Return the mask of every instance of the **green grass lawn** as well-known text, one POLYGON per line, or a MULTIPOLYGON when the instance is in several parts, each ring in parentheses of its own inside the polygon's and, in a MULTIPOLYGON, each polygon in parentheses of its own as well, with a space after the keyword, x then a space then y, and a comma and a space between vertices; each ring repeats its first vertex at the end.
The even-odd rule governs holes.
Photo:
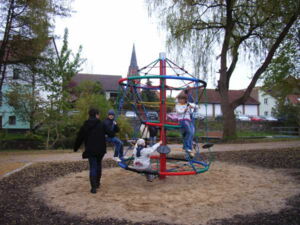
POLYGON ((21 134, 17 133, 2 133, 0 134, 1 140, 21 140, 26 139, 28 138, 26 134, 22 133, 23 134, 19 133, 21 134))
POLYGON ((261 137, 272 136, 275 134, 272 132, 256 131, 238 131, 237 134, 238 137, 261 137))

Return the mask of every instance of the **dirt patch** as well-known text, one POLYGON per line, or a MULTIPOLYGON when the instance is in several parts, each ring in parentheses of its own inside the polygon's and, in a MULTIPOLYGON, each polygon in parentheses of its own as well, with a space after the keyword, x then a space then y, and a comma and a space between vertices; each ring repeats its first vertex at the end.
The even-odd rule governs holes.
POLYGON ((231 164, 224 162, 216 162, 209 172, 197 176, 169 177, 165 180, 157 180, 152 183, 146 182, 144 177, 138 174, 128 172, 119 168, 105 169, 101 189, 96 195, 90 195, 87 171, 73 173, 35 188, 36 196, 43 199, 50 207, 67 212, 74 216, 81 216, 87 219, 100 219, 114 218, 128 221, 141 222, 157 221, 174 224, 204 224, 210 220, 229 218, 235 215, 246 215, 260 213, 276 213, 286 207, 286 199, 300 193, 300 184, 296 182, 294 178, 285 174, 279 170, 274 170, 231 164))

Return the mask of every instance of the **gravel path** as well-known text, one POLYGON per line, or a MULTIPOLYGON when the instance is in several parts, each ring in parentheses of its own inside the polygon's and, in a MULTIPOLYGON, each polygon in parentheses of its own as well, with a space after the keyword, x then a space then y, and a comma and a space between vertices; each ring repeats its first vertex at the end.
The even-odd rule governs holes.
MULTIPOLYGON (((0 164, 3 162, 21 162, 25 163, 32 162, 39 162, 62 161, 77 161, 82 160, 81 154, 80 152, 72 153, 57 153, 56 154, 54 150, 53 153, 49 153, 43 154, 44 153, 34 154, 21 154, 23 153, 15 154, 9 154, 1 156, 0 160, 0 164)), ((267 150, 287 148, 293 148, 300 147, 300 141, 284 141, 280 142, 265 142, 257 143, 235 144, 216 144, 210 149, 214 152, 240 151, 247 150, 260 150, 262 149, 267 150)), ((176 144, 172 144, 168 146, 172 149, 178 150, 181 149, 181 145, 176 144)), ((105 157, 106 158, 112 158, 113 152, 109 150, 105 157)))
MULTIPOLYGON (((22 164, 42 162, 68 161, 81 161, 82 157, 80 152, 75 153, 68 151, 68 153, 63 153, 61 152, 57 153, 54 151, 50 153, 43 153, 42 151, 38 153, 32 153, 32 154, 24 152, 15 152, 3 154, 0 153, 0 168, 9 164, 18 164, 16 163, 22 164)), ((249 150, 262 150, 260 149, 269 150, 287 148, 295 148, 300 147, 300 141, 284 141, 280 142, 266 142, 256 143, 234 144, 216 144, 210 149, 214 152, 242 151, 249 150)), ((181 151, 181 145, 176 144, 172 144, 168 146, 175 151, 181 151)), ((105 159, 112 158, 113 154, 112 149, 105 155, 105 159)), ((0 179, 7 173, 0 173, 0 179)), ((10 172, 20 167, 16 167, 9 171, 5 172, 10 172)))

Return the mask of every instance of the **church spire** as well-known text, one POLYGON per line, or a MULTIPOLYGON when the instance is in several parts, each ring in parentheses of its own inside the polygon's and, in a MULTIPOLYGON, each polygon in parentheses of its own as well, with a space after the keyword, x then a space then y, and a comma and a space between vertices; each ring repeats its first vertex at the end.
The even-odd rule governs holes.
POLYGON ((130 64, 128 72, 128 76, 127 74, 128 77, 132 76, 136 76, 140 75, 138 73, 138 68, 139 70, 137 63, 135 48, 135 46, 133 43, 133 47, 131 57, 130 64))

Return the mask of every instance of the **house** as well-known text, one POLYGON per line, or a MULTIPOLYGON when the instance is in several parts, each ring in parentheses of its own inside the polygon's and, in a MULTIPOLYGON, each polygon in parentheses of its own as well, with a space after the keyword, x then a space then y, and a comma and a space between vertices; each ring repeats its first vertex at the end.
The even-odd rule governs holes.
POLYGON ((270 94, 272 94, 271 91, 267 92, 266 92, 260 87, 254 87, 252 91, 250 95, 250 96, 256 100, 260 103, 259 107, 259 111, 258 115, 265 116, 273 116, 273 112, 276 107, 277 103, 277 100, 270 94))
MULTIPOLYGON (((118 81, 123 77, 120 75, 111 75, 95 74, 91 74, 79 73, 73 77, 71 81, 71 86, 74 87, 78 86, 81 83, 85 81, 99 82, 100 83, 105 94, 107 100, 110 99, 116 100, 116 99, 118 95, 119 86, 118 81)), ((128 69, 127 77, 134 76, 139 76, 139 68, 137 62, 136 54, 135 50, 135 46, 133 45, 129 68, 128 69)))
MULTIPOLYGON (((24 75, 28 69, 23 63, 29 58, 40 58, 44 57, 49 50, 53 50, 58 56, 58 54, 54 38, 50 38, 47 40, 47 44, 46 48, 37 48, 32 46, 34 42, 30 40, 19 40, 17 44, 22 46, 22 53, 17 53, 12 50, 9 51, 7 50, 8 53, 6 61, 6 67, 5 76, 3 80, 2 88, 0 92, 0 129, 5 129, 9 131, 25 131, 30 129, 30 125, 29 121, 25 121, 18 116, 13 108, 8 103, 7 99, 5 98, 5 94, 11 90, 12 85, 16 83, 24 86, 28 86, 29 90, 31 88, 30 83, 24 75)), ((17 42, 12 42, 15 44, 17 42)), ((10 46, 7 47, 10 48, 10 46)))
POLYGON ((5 93, 10 90, 10 85, 5 82, 2 87, 2 93, 0 93, 0 129, 4 129, 12 131, 25 131, 30 129, 30 125, 28 121, 24 121, 17 116, 14 112, 14 109, 8 104, 6 99, 4 96, 5 93))
MULTIPOLYGON (((219 93, 219 92, 214 89, 207 89, 206 91, 206 95, 202 95, 204 96, 200 99, 200 112, 202 115, 206 115, 210 117, 215 117, 219 115, 222 115, 221 106, 221 97, 219 93)), ((245 103, 245 104, 239 106, 235 109, 235 113, 237 114, 252 115, 258 115, 259 111, 259 102, 252 97, 249 97, 245 103)), ((244 92, 243 90, 229 90, 228 95, 229 93, 229 101, 231 102, 238 98, 242 96, 244 92)), ((197 94, 195 90, 192 90, 191 93, 194 97, 194 100, 197 94)))
POLYGON ((105 93, 106 99, 116 99, 118 95, 118 87, 119 89, 118 81, 123 77, 119 75, 111 75, 95 74, 91 74, 79 73, 73 77, 71 81, 72 85, 73 86, 77 86, 81 83, 85 81, 89 81, 96 82, 100 83, 102 88, 105 93))

